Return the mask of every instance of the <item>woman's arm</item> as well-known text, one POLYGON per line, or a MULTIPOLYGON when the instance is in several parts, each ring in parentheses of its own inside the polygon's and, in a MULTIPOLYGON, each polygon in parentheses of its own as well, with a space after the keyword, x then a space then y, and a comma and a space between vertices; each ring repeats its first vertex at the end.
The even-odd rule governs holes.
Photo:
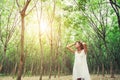
POLYGON ((75 45, 75 43, 73 43, 68 45, 67 44, 66 48, 73 53, 75 53, 75 52, 71 47, 75 45))
POLYGON ((85 53, 87 53, 87 47, 86 43, 83 43, 85 53))

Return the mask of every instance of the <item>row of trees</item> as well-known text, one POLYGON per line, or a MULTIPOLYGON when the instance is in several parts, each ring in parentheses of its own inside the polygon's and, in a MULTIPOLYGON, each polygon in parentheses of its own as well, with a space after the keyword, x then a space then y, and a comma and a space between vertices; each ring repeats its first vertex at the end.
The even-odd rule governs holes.
POLYGON ((109 0, 111 1, 105 0, 70 0, 69 2, 65 0, 61 1, 62 0, 51 0, 53 1, 45 0, 25 0, 27 1, 22 0, 10 1, 2 0, 0 6, 1 11, 0 12, 0 73, 5 74, 9 74, 14 75, 18 74, 17 80, 21 80, 22 74, 36 75, 40 75, 40 80, 42 80, 42 75, 49 75, 50 79, 52 75, 60 77, 60 74, 72 74, 72 68, 74 60, 74 55, 69 53, 66 49, 66 45, 77 40, 80 40, 86 42, 88 46, 88 62, 89 68, 91 73, 96 73, 99 75, 101 72, 103 75, 111 73, 111 77, 114 77, 114 73, 119 73, 120 69, 119 59, 120 53, 119 55, 120 47, 120 15, 119 11, 120 5, 120 0, 109 0))

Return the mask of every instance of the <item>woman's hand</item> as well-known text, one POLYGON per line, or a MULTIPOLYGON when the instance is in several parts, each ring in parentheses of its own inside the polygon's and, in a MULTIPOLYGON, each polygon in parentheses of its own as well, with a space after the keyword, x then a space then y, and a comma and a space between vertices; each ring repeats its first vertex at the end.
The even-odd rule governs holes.
POLYGON ((67 47, 71 47, 75 45, 75 43, 74 43, 67 45, 67 47))
POLYGON ((83 42, 82 45, 83 43, 85 53, 87 53, 87 47, 86 43, 83 42))
POLYGON ((75 53, 75 52, 71 47, 75 45, 75 43, 73 43, 68 45, 67 44, 66 48, 73 53, 75 53))

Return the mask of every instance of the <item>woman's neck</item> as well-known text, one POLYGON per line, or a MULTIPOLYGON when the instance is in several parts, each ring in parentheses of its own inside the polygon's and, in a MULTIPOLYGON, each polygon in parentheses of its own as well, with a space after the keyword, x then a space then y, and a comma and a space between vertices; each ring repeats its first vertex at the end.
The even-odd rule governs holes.
POLYGON ((77 51, 81 51, 81 48, 77 48, 77 51))

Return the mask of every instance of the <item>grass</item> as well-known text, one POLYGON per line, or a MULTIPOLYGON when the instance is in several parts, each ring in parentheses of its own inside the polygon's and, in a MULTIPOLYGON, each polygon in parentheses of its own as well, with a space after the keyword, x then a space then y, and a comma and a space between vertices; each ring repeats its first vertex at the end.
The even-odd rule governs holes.
MULTIPOLYGON (((115 78, 110 78, 110 75, 107 75, 104 77, 100 75, 99 76, 95 75, 91 75, 91 80, 120 80, 120 75, 115 75, 115 78)), ((52 76, 51 80, 72 80, 72 75, 68 75, 70 76, 62 76, 59 78, 55 78, 52 76)), ((32 76, 28 77, 26 76, 21 78, 23 79, 21 80, 39 80, 39 76, 32 76)), ((12 78, 11 76, 2 76, 1 75, 0 80, 16 80, 16 78, 12 78)), ((43 80, 49 80, 48 77, 49 76, 43 76, 43 80)))

